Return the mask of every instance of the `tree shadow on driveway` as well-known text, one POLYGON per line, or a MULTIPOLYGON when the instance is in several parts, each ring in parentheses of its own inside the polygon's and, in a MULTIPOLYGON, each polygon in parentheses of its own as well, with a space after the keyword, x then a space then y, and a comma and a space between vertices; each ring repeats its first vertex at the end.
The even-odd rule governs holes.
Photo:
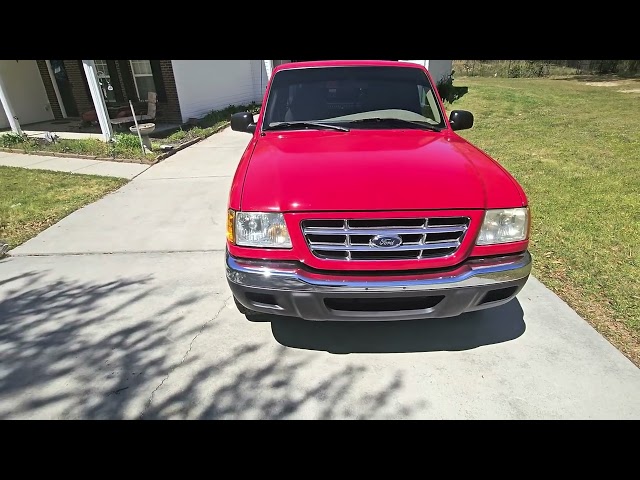
POLYGON ((179 312, 198 299, 198 295, 187 295, 130 321, 126 312, 144 298, 153 294, 152 276, 140 276, 88 283, 56 276, 49 271, 30 271, 0 281, 0 397, 0 418, 125 418, 131 416, 130 409, 139 410, 152 389, 178 362, 167 353, 179 340, 193 338, 198 329, 178 326, 185 318, 179 312))
POLYGON ((213 419, 267 419, 272 420, 292 418, 332 419, 341 418, 404 418, 425 407, 426 401, 421 399, 409 402, 398 398, 398 392, 407 386, 403 372, 397 371, 369 383, 362 379, 370 375, 371 366, 364 364, 340 366, 336 368, 324 367, 311 379, 306 375, 313 360, 304 355, 291 355, 291 351, 281 346, 274 350, 269 346, 251 342, 237 348, 217 361, 186 377, 188 382, 154 402, 145 412, 143 419, 182 418, 213 419))
POLYGON ((272 319, 271 323, 273 336, 282 345, 294 348, 325 351, 332 353, 387 353, 449 351, 459 351, 472 349, 482 346, 506 342, 520 337, 526 329, 521 306, 517 298, 504 305, 490 309, 464 314, 458 317, 404 321, 374 322, 317 322, 279 316, 272 319))
MULTIPOLYGON (((364 362, 326 366, 315 352, 302 352, 274 344, 267 329, 262 340, 235 334, 247 324, 226 302, 199 302, 207 297, 206 290, 188 289, 170 296, 159 278, 151 273, 107 279, 99 270, 89 281, 63 275, 55 270, 39 269, 0 277, 0 419, 164 419, 169 418, 192 419, 375 418, 405 418, 424 406, 423 400, 399 400, 394 396, 407 385, 403 372, 393 368, 368 383, 364 379, 372 368, 364 362)), ((87 270, 93 267, 89 260, 82 260, 87 270)))

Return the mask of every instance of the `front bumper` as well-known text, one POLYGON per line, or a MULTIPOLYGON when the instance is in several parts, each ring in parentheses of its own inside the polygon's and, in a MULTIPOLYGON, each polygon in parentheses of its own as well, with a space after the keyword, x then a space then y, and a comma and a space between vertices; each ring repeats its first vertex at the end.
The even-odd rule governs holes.
POLYGON ((313 271, 304 268, 302 264, 295 262, 282 262, 260 261, 236 258, 226 253, 226 274, 229 285, 236 299, 247 308, 258 312, 298 317, 309 320, 402 320, 458 316, 465 312, 497 306, 509 302, 522 288, 528 279, 531 269, 531 256, 528 251, 514 255, 469 260, 452 269, 427 273, 405 272, 401 274, 383 274, 371 275, 337 274, 313 271))

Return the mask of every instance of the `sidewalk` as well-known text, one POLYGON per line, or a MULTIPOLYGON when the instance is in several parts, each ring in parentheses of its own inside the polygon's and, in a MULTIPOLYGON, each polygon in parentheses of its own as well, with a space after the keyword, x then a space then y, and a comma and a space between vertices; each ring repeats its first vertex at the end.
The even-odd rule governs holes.
POLYGON ((0 152, 0 166, 6 166, 67 172, 83 174, 97 175, 132 179, 150 167, 150 165, 142 164, 113 162, 107 161, 69 158, 4 152, 0 152))
MULTIPOLYGON (((236 166, 251 137, 247 134, 226 129, 171 156, 147 170, 113 193, 76 211, 59 222, 10 252, 11 256, 125 253, 131 256, 140 252, 223 252, 225 247, 226 224, 228 195, 236 166)), ((104 161, 118 167, 127 165, 104 161)), ((86 172, 88 168, 76 172, 86 172)), ((144 165, 130 164, 139 167, 144 165)))

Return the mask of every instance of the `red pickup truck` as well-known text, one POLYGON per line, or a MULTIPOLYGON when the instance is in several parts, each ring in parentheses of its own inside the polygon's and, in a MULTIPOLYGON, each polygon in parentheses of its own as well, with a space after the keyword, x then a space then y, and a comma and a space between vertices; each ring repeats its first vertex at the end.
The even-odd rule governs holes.
POLYGON ((428 70, 416 64, 390 61, 322 61, 283 64, 273 71, 257 121, 247 111, 231 116, 231 129, 253 134, 237 168, 230 192, 227 223, 226 276, 239 310, 249 318, 257 312, 299 317, 308 320, 397 320, 455 316, 467 312, 508 303, 522 288, 530 275, 531 257, 528 251, 530 219, 527 197, 515 179, 493 159, 454 132, 474 125, 471 112, 453 109, 448 117, 428 70))

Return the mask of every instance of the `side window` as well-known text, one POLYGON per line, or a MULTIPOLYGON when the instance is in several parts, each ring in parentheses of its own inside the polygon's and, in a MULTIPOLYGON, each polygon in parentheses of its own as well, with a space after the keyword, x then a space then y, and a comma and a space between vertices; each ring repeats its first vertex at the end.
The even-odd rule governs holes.
POLYGON ((429 103, 431 113, 431 117, 436 123, 440 123, 442 120, 440 116, 438 108, 436 99, 432 90, 430 89, 425 95, 428 105, 429 103))
POLYGON ((423 109, 426 104, 425 91, 425 90, 423 86, 422 85, 418 85, 417 87, 418 89, 418 93, 420 101, 420 105, 423 109))
POLYGON ((269 107, 266 114, 265 120, 265 124, 268 125, 273 122, 284 122, 287 109, 287 105, 288 89, 280 87, 282 88, 272 88, 267 102, 269 107))
POLYGON ((418 85, 418 90, 420 101, 421 113, 424 117, 432 120, 436 123, 440 123, 441 120, 438 112, 437 103, 432 90, 428 89, 421 85, 418 85))

